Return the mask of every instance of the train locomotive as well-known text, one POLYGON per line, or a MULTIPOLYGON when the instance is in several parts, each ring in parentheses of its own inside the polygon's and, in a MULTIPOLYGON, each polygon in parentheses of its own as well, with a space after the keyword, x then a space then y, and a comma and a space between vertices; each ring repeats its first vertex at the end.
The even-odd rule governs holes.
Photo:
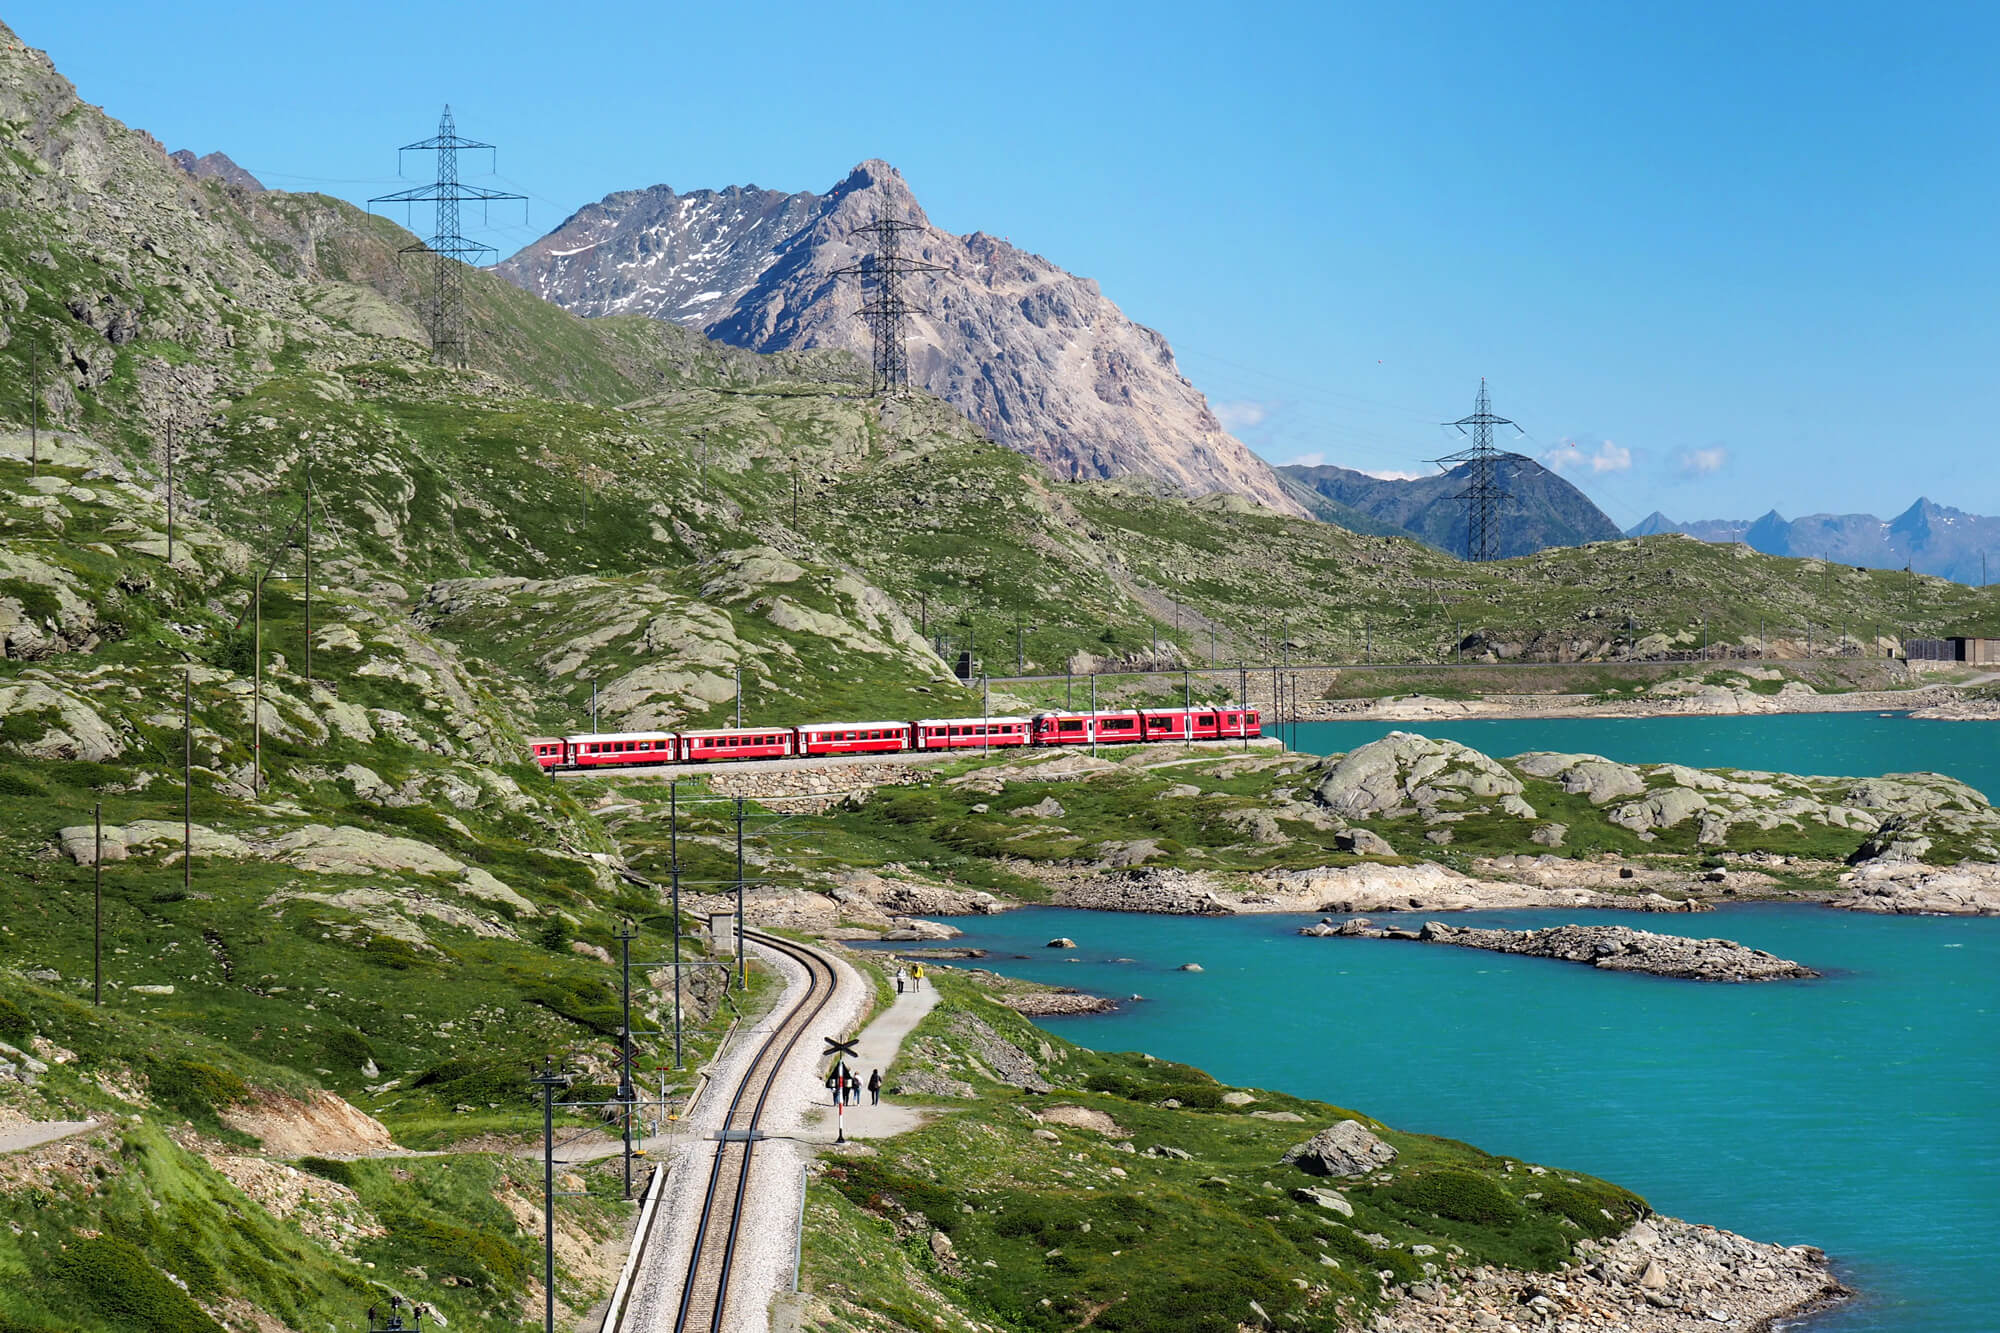
POLYGON ((1036 713, 1032 716, 951 718, 866 722, 832 722, 790 727, 752 727, 679 731, 596 733, 530 739, 532 759, 546 771, 804 757, 1071 745, 1163 743, 1251 737, 1260 734, 1261 712, 1254 707, 1230 706, 1036 713))

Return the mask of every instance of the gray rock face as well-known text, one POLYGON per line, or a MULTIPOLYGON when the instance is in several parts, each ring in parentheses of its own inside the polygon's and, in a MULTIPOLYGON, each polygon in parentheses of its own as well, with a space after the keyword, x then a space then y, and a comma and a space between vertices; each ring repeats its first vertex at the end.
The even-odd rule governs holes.
POLYGON ((1807 978, 1820 975, 1808 967, 1728 940, 1687 938, 1632 930, 1621 926, 1560 926, 1531 931, 1494 930, 1455 926, 1428 921, 1419 932, 1344 931, 1372 938, 1413 938, 1428 942, 1585 963, 1604 970, 1641 972, 1671 978, 1733 982, 1807 978))
POLYGON ((1313 1175, 1348 1177, 1361 1176, 1387 1165, 1395 1159, 1397 1151, 1356 1120, 1344 1120, 1320 1132, 1308 1141, 1288 1149, 1281 1160, 1282 1164, 1294 1165, 1313 1175))
POLYGON ((265 189, 257 178, 220 151, 197 157, 191 150, 183 149, 169 154, 169 159, 195 179, 218 179, 226 184, 238 186, 248 191, 261 193, 265 189))
POLYGON ((1462 744, 1398 731, 1309 771, 1321 775, 1314 790, 1315 799, 1339 815, 1355 819, 1406 808, 1429 812, 1443 805, 1457 805, 1472 800, 1521 795, 1524 785, 1496 761, 1462 744))
POLYGON ((1038 459, 1063 478, 1151 476, 1189 494, 1235 492, 1282 513, 1305 513, 1263 462, 1224 430, 1201 394, 1180 374, 1166 339, 1130 320, 1090 282, 984 232, 958 237, 932 226, 901 176, 886 163, 869 160, 823 196, 736 187, 679 195, 665 185, 614 194, 573 214, 557 230, 506 260, 496 272, 522 287, 581 315, 642 314, 699 330, 718 340, 759 351, 831 347, 870 357, 870 330, 858 313, 863 298, 858 279, 834 275, 859 263, 870 240, 851 235, 886 211, 923 229, 904 238, 902 252, 942 268, 910 279, 905 292, 915 308, 908 351, 912 382, 952 402, 1004 444, 1038 459))
POLYGON ((1394 847, 1378 834, 1364 828, 1342 830, 1335 838, 1335 844, 1338 849, 1360 855, 1394 856, 1394 847))
POLYGON ((1594 804, 1601 805, 1618 797, 1639 795, 1646 791, 1646 783, 1635 768, 1592 755, 1537 752, 1517 756, 1514 761, 1516 767, 1531 776, 1556 781, 1568 793, 1585 795, 1594 804))

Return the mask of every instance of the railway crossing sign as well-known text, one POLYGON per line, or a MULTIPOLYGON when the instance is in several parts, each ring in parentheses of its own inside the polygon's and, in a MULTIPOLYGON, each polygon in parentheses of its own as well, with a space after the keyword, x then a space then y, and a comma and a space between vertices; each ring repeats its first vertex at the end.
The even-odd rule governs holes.
POLYGON ((844 1130, 844 1107, 846 1099, 842 1079, 846 1058, 855 1057, 858 1039, 843 1042, 830 1037, 825 1037, 823 1055, 830 1055, 834 1057, 828 1080, 829 1086, 834 1088, 837 1128, 836 1143, 845 1143, 844 1130))

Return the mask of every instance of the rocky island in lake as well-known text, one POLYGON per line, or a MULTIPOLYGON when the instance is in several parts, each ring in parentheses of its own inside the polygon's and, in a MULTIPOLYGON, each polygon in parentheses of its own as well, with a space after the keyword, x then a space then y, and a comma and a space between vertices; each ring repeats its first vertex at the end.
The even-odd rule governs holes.
POLYGON ((1584 963, 1603 970, 1638 972, 1679 979, 1736 982, 1812 978, 1821 975, 1809 967, 1726 939, 1694 939, 1615 926, 1566 925, 1523 931, 1461 927, 1430 921, 1417 931, 1379 928, 1364 917, 1336 925, 1325 919, 1298 932, 1306 936, 1412 940, 1584 963))

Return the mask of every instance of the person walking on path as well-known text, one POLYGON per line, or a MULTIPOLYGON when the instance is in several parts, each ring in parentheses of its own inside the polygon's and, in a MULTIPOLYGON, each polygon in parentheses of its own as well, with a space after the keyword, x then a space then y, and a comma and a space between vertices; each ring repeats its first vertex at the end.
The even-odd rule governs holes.
POLYGON ((896 992, 899 996, 904 993, 907 973, 903 967, 899 966, 894 977, 896 992))
POLYGON ((913 974, 915 983, 914 990, 921 990, 924 977, 924 969, 923 965, 919 963, 914 966, 913 974))
POLYGON ((867 1086, 871 1095, 871 1105, 879 1105, 881 1089, 883 1082, 880 1069, 872 1070, 867 1086))
POLYGON ((859 1106, 862 1085, 858 1074, 850 1072, 848 1076, 848 1088, 849 1106, 859 1106))

